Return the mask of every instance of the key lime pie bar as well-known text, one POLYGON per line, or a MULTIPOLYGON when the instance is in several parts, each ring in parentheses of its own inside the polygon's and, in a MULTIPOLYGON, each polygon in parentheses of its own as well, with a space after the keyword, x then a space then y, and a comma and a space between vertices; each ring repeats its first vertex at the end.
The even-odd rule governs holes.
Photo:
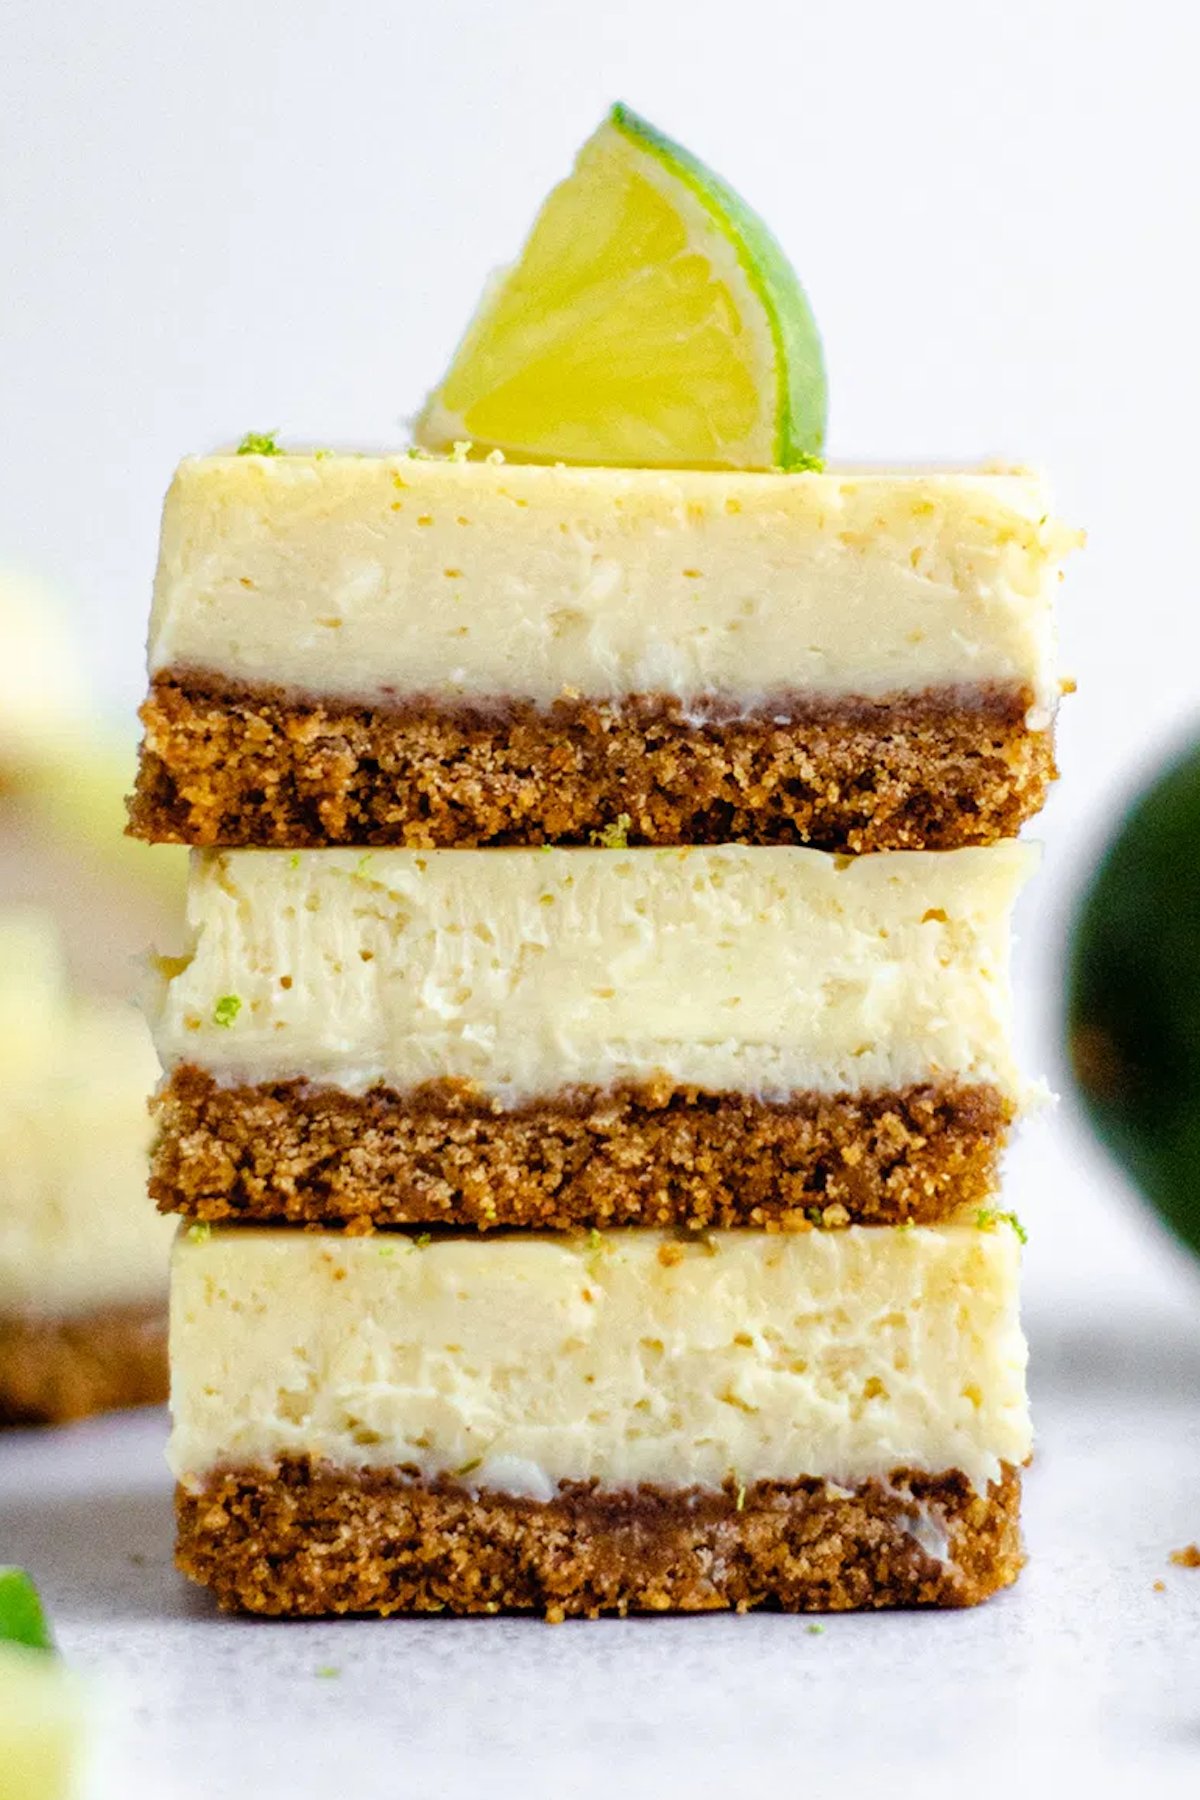
POLYGON ((221 1229, 175 1248, 172 1328, 174 1429, 170 1457, 179 1482, 180 1564, 227 1603, 265 1613, 536 1608, 551 1614, 781 1605, 798 1609, 973 1602, 1014 1577, 1019 1567, 1019 1469, 1031 1448, 1017 1303, 1018 1249, 1012 1231, 969 1224, 932 1228, 717 1234, 687 1243, 652 1230, 565 1236, 354 1237, 221 1229))
POLYGON ((158 963, 151 1018, 163 1066, 150 1185, 161 1209, 183 1215, 172 1277, 173 1440, 180 1567, 230 1607, 271 1614, 540 1611, 550 1618, 636 1611, 973 1604, 1014 1580, 1022 1562, 1018 1496, 1031 1442, 1018 1311, 1019 1225, 998 1203, 998 1155, 1027 1094, 1010 1052, 1009 914, 1035 857, 1013 840, 1053 776, 1053 593, 1072 542, 1031 474, 825 471, 823 361, 804 293, 766 229, 709 170, 618 106, 545 206, 517 265, 492 286, 405 453, 283 453, 270 436, 181 464, 165 505, 133 832, 193 846, 187 938, 158 963))
POLYGON ((1050 610, 1070 534, 1054 521, 1042 483, 1025 474, 779 474, 514 466, 430 458, 285 456, 193 458, 181 466, 167 500, 150 641, 150 690, 134 823, 140 836, 220 846, 580 844, 624 818, 631 843, 800 843, 848 851, 983 844, 1013 833, 1040 806, 1053 771, 1052 724, 1058 693, 1050 610))
POLYGON ((878 1223, 934 1221, 993 1197, 998 1153, 1022 1094, 1009 1047, 1009 910, 1034 853, 1009 842, 992 848, 845 858, 794 848, 199 853, 191 873, 189 954, 167 961, 152 1024, 168 1080, 161 1098, 151 1188, 162 1207, 201 1217, 341 1223, 545 1226, 798 1224, 813 1214, 878 1223))

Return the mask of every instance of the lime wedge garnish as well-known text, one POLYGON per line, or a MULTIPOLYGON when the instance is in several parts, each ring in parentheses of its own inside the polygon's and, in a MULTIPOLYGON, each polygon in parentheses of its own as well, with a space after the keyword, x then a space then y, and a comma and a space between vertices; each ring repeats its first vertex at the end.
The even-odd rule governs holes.
POLYGON ((39 1650, 50 1650, 53 1646, 43 1607, 36 1586, 24 1569, 3 1565, 0 1569, 0 1642, 10 1642, 39 1650))
POLYGON ((571 174, 546 199, 518 261, 490 285, 439 389, 430 397, 415 429, 419 444, 439 451, 467 439, 476 452, 498 449, 514 459, 639 467, 800 468, 819 465, 826 427, 826 385, 820 341, 804 292, 782 251, 761 220, 706 166, 620 104, 581 150, 571 174))

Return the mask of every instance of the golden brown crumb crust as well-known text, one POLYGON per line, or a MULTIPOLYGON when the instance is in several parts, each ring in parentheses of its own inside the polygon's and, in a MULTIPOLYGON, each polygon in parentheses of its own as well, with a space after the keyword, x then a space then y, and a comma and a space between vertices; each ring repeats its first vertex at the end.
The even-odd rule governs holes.
POLYGON ((513 1226, 558 1229, 616 1226, 806 1228, 810 1223, 933 1224, 965 1206, 984 1205, 995 1192, 998 1158, 1013 1116, 1013 1105, 995 1086, 945 1083, 874 1094, 799 1094, 777 1105, 739 1094, 648 1086, 611 1090, 577 1089, 506 1111, 460 1082, 438 1080, 406 1094, 381 1085, 358 1096, 303 1080, 226 1088, 194 1065, 176 1068, 155 1104, 158 1122, 149 1188, 160 1209, 210 1220, 241 1219, 368 1229, 375 1225, 513 1226))
POLYGON ((1012 835, 1041 807, 1055 771, 1051 729, 1031 730, 1024 721, 1034 696, 1024 688, 995 686, 831 703, 792 697, 760 716, 689 719, 674 699, 645 695, 612 704, 565 698, 548 710, 518 702, 473 708, 414 703, 389 709, 292 698, 271 690, 215 687, 212 678, 164 675, 155 680, 142 710, 144 736, 130 828, 135 837, 199 845, 303 847, 338 845, 440 847, 586 842, 627 816, 630 844, 796 843, 851 853, 985 844, 1012 835))
POLYGON ((272 1615, 537 1612, 550 1617, 768 1607, 794 1612, 976 1604, 1015 1580, 1024 1562, 1019 1531, 1020 1473, 1009 1466, 982 1496, 959 1471, 934 1474, 904 1470, 846 1491, 815 1479, 681 1490, 652 1486, 608 1492, 590 1483, 562 1483, 554 1500, 541 1502, 485 1491, 475 1495, 451 1481, 424 1482, 388 1472, 348 1473, 294 1458, 276 1470, 247 1468, 216 1472, 200 1492, 176 1488, 177 1565, 189 1578, 212 1589, 223 1608, 272 1615))
POLYGON ((108 1410, 164 1402, 168 1395, 166 1299, 161 1306, 116 1306, 80 1316, 61 1317, 15 1314, 0 1316, 0 1424, 62 1423, 108 1410))

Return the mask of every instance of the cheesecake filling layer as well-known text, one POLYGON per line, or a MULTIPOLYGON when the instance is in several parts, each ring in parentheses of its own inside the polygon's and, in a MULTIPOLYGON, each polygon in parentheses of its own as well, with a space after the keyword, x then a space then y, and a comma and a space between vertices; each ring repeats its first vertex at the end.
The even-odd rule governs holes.
POLYGON ((1011 1230, 963 1225, 890 1231, 862 1228, 788 1236, 733 1231, 690 1242, 647 1230, 568 1239, 541 1235, 338 1238, 233 1228, 177 1239, 173 1264, 171 1341, 173 1430, 168 1460, 183 1486, 201 1487, 215 1470, 265 1467, 296 1457, 345 1471, 394 1470, 421 1481, 450 1478, 468 1490, 550 1501, 564 1481, 621 1489, 648 1483, 675 1489, 815 1478, 847 1487, 900 1470, 957 1471, 979 1492, 1027 1459, 1031 1443, 1017 1302, 1019 1250, 1011 1230))
POLYGON ((984 1084, 1011 1098, 1022 1092, 1010 1051, 1009 914, 1035 857, 1025 845, 1006 843, 983 849, 843 858, 800 849, 584 850, 205 852, 193 856, 188 905, 189 944, 184 956, 163 960, 150 1016, 164 1067, 198 1066, 228 1086, 299 1079, 362 1094, 381 1083, 402 1092, 453 1079, 504 1105, 579 1090, 662 1084, 784 1101, 796 1093, 876 1093, 947 1080, 984 1084))
POLYGON ((992 684, 1031 690, 1034 716, 1045 726, 1058 697, 1051 609, 1063 560, 1079 538, 1052 518, 1043 483, 1026 473, 804 473, 799 475, 516 467, 419 456, 199 457, 183 461, 166 499, 149 645, 150 676, 221 676, 233 684, 380 706, 433 696, 448 703, 653 695, 765 715, 791 697, 869 697, 992 684))

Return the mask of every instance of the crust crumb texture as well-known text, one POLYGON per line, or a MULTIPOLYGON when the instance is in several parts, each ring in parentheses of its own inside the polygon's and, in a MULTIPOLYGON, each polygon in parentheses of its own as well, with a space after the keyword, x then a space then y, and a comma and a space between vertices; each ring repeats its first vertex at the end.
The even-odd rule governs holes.
POLYGON ((222 684, 214 678, 177 673, 157 677, 142 710, 144 736, 129 829, 140 838, 205 846, 407 846, 416 848, 589 843, 626 818, 631 845, 801 844, 836 852, 951 848, 1011 838, 1042 805, 1055 771, 1052 731, 1026 724, 1033 694, 1022 688, 989 688, 820 703, 796 699, 761 715, 692 719, 669 697, 640 695, 615 703, 563 698, 547 710, 522 701, 456 710, 435 702, 363 708, 222 684))
POLYGON ((548 1229, 628 1226, 805 1229, 814 1224, 933 1224, 992 1199, 1014 1106, 998 1089, 984 1084, 923 1085, 880 1094, 800 1095, 776 1105, 743 1095, 672 1089, 578 1090, 503 1111, 462 1083, 438 1081, 406 1094, 381 1086, 360 1095, 298 1081, 226 1088, 195 1065, 176 1068, 159 1099, 150 1188, 160 1210, 208 1220, 247 1220, 362 1229, 394 1225, 511 1226, 548 1229))
POLYGON ((199 1491, 177 1487, 177 1564, 186 1575, 213 1591, 223 1608, 269 1615, 538 1612, 548 1618, 769 1607, 794 1612, 976 1604, 1015 1580, 1023 1563, 1019 1529, 1020 1474, 1011 1467, 982 1495, 957 1471, 934 1474, 901 1470, 847 1492, 815 1478, 740 1487, 732 1477, 721 1491, 648 1487, 608 1493, 586 1483, 562 1484, 555 1499, 538 1501, 405 1479, 403 1475, 344 1473, 297 1457, 274 1469, 235 1469, 214 1474, 199 1491))

